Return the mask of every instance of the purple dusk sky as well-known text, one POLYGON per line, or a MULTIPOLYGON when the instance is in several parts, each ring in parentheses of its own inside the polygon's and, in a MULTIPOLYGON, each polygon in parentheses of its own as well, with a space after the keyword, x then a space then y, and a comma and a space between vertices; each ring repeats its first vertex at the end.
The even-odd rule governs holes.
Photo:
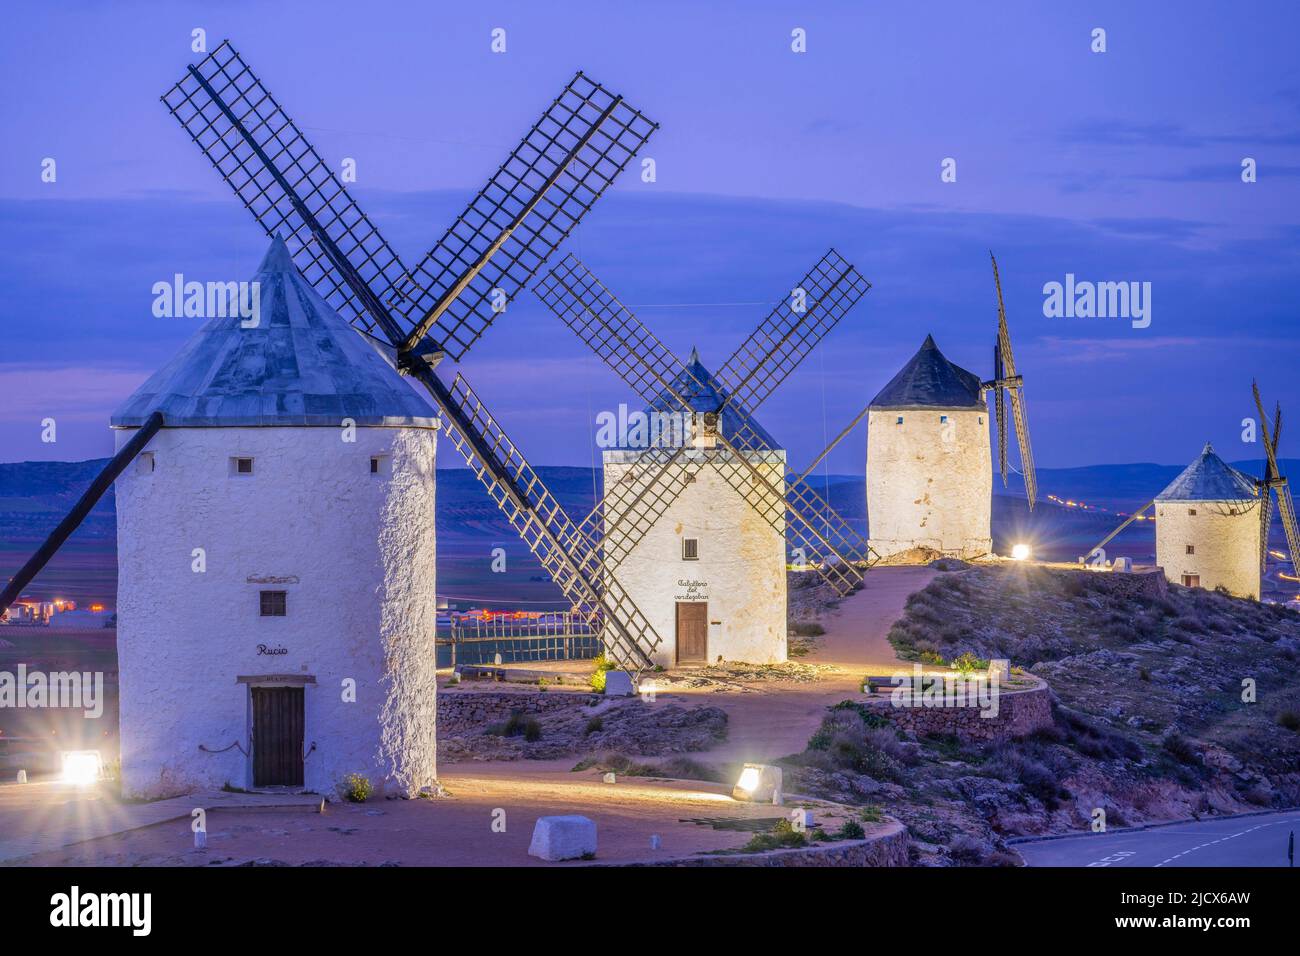
MULTIPOLYGON (((109 412, 188 338, 198 320, 154 318, 151 287, 178 272, 198 281, 248 278, 267 240, 158 100, 192 62, 191 29, 206 28, 209 50, 228 37, 331 164, 356 159, 354 194, 409 263, 430 246, 577 68, 586 71, 663 125, 644 153, 657 161, 656 183, 628 171, 560 250, 577 254, 679 355, 698 345, 705 364, 715 368, 831 244, 857 266, 875 287, 756 415, 802 468, 932 334, 949 358, 987 378, 997 315, 987 250, 997 253, 1038 462, 1044 467, 1127 461, 1188 462, 1209 438, 1231 459, 1261 457, 1259 446, 1241 443, 1252 377, 1292 415, 1300 415, 1295 325, 1300 305, 1300 64, 1294 53, 1300 10, 1294 3, 721 3, 446 3, 390 2, 56 3, 11 0, 0 33, 0 315, 7 347, 0 359, 0 460, 89 458, 110 453, 109 412), (1151 283, 1151 321, 1045 316, 1043 285, 1066 278, 1151 283), (40 442, 44 417, 59 422, 58 443, 40 442), (807 53, 790 51, 793 28, 807 30, 807 53), (490 51, 494 27, 507 30, 507 53, 490 51), (956 159, 957 182, 941 182, 941 161, 956 159), (1258 182, 1241 182, 1244 158, 1257 161, 1258 182), (57 161, 57 182, 41 181, 44 158, 57 161), (1106 29, 1106 53, 1090 51, 1096 27, 1106 29)), ((529 292, 520 296, 462 363, 467 375, 535 464, 590 464, 595 413, 635 399, 529 292)), ((866 439, 859 431, 829 459, 831 472, 862 472, 866 439)))

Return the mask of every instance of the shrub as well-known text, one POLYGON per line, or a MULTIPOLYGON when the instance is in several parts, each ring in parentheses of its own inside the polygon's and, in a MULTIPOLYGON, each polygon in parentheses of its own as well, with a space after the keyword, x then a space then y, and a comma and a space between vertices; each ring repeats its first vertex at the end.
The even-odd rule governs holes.
POLYGON ((808 841, 804 833, 796 830, 790 820, 782 819, 776 823, 771 831, 767 833, 758 833, 746 844, 741 848, 743 852, 762 852, 775 849, 805 847, 808 841))
POLYGON ((853 820, 846 820, 834 835, 835 839, 840 840, 857 840, 865 838, 865 830, 861 824, 853 820))
POLYGON ((367 777, 359 773, 350 773, 343 780, 343 795, 349 802, 360 803, 366 802, 373 794, 373 786, 367 777))
POLYGON ((789 630, 792 634, 802 637, 812 637, 824 635, 826 631, 824 627, 821 623, 814 621, 800 621, 790 625, 789 630))
POLYGON ((606 685, 606 672, 615 668, 615 664, 602 653, 593 659, 594 670, 590 678, 590 685, 595 692, 603 693, 606 685))
POLYGON ((603 730, 603 718, 599 716, 594 716, 589 719, 586 724, 584 730, 585 735, 589 735, 603 730))
POLYGON ((977 657, 969 651, 962 654, 950 662, 950 666, 957 670, 960 674, 967 675, 980 670, 986 670, 990 663, 977 657))
POLYGON ((876 805, 868 805, 861 810, 860 816, 863 821, 871 823, 881 822, 882 818, 882 812, 880 807, 876 805))
POLYGON ((1278 714, 1276 720, 1279 726, 1292 731, 1300 731, 1300 714, 1293 710, 1285 710, 1278 714))
POLYGON ((1181 763, 1191 765, 1197 765, 1200 761, 1191 743, 1184 737, 1175 731, 1171 731, 1162 741, 1161 745, 1164 751, 1181 763))
POLYGON ((485 731, 488 735, 508 737, 516 737, 523 736, 526 741, 533 742, 541 739, 542 735, 540 724, 534 717, 525 715, 521 711, 513 710, 506 722, 490 725, 485 731))

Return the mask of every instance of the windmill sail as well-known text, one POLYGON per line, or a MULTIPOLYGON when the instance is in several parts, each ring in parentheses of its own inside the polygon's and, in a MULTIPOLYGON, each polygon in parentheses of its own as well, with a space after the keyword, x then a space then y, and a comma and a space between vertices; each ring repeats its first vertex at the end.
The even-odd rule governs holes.
POLYGON ((1295 510, 1287 478, 1281 474, 1276 454, 1281 424, 1281 412, 1280 405, 1275 406, 1274 426, 1271 435, 1257 383, 1252 381, 1253 396, 1259 415, 1260 426, 1267 457, 1264 479, 1260 482, 1262 495, 1264 499, 1261 517, 1261 568, 1266 560, 1268 545, 1270 490, 1276 495, 1278 510, 1281 517, 1291 563, 1295 567, 1300 567, 1297 556, 1300 552, 1300 532, 1297 528, 1295 510))
POLYGON ((1006 460, 1005 415, 1002 404, 1004 388, 1010 400, 1012 416, 1021 457, 1021 469, 1030 511, 1035 506, 1037 495, 1036 476, 1023 393, 1023 380, 1016 371, 996 260, 990 252, 998 303, 998 329, 993 386, 996 392, 996 409, 999 433, 999 452, 1000 466, 1005 484, 1007 472, 1006 460))
MULTIPOLYGON (((865 562, 866 542, 799 477, 790 481, 784 495, 752 460, 756 454, 771 450, 771 441, 759 432, 750 415, 870 287, 832 248, 796 286, 800 298, 784 298, 724 366, 724 372, 704 382, 678 359, 573 255, 542 277, 535 290, 552 311, 653 407, 700 411, 685 393, 714 395, 712 413, 718 417, 717 448, 712 460, 725 480, 776 530, 811 557, 818 570, 841 594, 851 590, 862 577, 854 562, 865 562)), ((643 464, 626 483, 606 489, 606 497, 582 526, 593 537, 603 529, 607 567, 616 567, 675 501, 702 465, 700 457, 685 455, 685 449, 655 448, 644 454, 643 464)))
POLYGON ((230 44, 224 42, 162 97, 163 101, 266 231, 283 233, 302 274, 362 332, 380 339, 394 349, 399 367, 426 387, 444 413, 444 428, 497 505, 577 609, 600 623, 608 651, 621 665, 639 674, 660 642, 647 620, 605 575, 587 542, 464 380, 458 376, 450 388, 435 374, 430 358, 462 356, 499 314, 486 298, 500 289, 508 296, 525 284, 658 127, 581 73, 575 77, 415 271, 409 271, 230 44))

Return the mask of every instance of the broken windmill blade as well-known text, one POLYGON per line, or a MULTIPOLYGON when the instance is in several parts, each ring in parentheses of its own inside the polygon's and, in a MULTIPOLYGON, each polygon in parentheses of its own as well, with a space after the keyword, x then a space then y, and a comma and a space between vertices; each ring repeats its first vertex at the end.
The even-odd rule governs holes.
MULTIPOLYGON (((845 557, 818 531, 818 524, 851 530, 846 522, 799 480, 789 500, 751 459, 775 450, 752 424, 751 413, 803 359, 870 287, 832 248, 777 306, 733 355, 726 365, 725 382, 714 376, 702 383, 691 370, 696 363, 684 364, 574 256, 569 255, 534 287, 544 304, 657 412, 681 411, 693 417, 702 446, 716 449, 711 459, 723 476, 784 538, 793 528, 795 543, 809 554, 835 554, 839 564, 852 570, 848 575, 833 562, 813 561, 842 594, 854 587, 853 557, 845 557), (730 439, 723 433, 724 412, 737 423, 730 439), (713 395, 710 409, 698 408, 700 397, 713 395), (804 512, 815 505, 811 518, 804 512)), ((643 467, 612 487, 582 527, 591 537, 602 536, 607 568, 617 566, 672 505, 702 466, 704 456, 655 446, 644 453, 643 467)))
POLYGON ((609 649, 620 663, 640 672, 659 640, 635 609, 605 602, 598 565, 567 517, 557 510, 537 514, 534 506, 555 500, 500 430, 481 431, 494 420, 459 377, 454 392, 433 371, 443 355, 458 360, 497 317, 501 294, 508 300, 524 286, 647 141, 658 125, 579 72, 416 268, 409 271, 297 127, 229 43, 225 41, 161 98, 167 107, 269 235, 282 235, 302 275, 359 331, 377 341, 399 370, 424 384, 445 415, 444 428, 475 471, 481 483, 574 604, 600 614, 621 634, 609 649), (631 623, 609 618, 628 613, 631 623))
POLYGON ((1031 512, 1037 500, 1037 484, 1023 391, 1023 377, 1016 371, 996 260, 990 252, 997 298, 998 318, 998 330, 994 353, 993 378, 982 386, 994 392, 995 414, 999 436, 998 443, 999 468, 1005 487, 1008 474, 1005 399, 1009 397, 1012 416, 1021 458, 1021 471, 1031 512))
POLYGON ((1280 404, 1275 405, 1274 424, 1271 435, 1257 383, 1252 381, 1253 396, 1259 415, 1260 427, 1266 452, 1265 477, 1258 482, 1262 498, 1261 517, 1261 570, 1268 554, 1268 534, 1271 517, 1271 495, 1276 495, 1278 511, 1281 517, 1290 560, 1294 568, 1300 567, 1297 557, 1300 547, 1300 533, 1298 529, 1294 506, 1287 478, 1282 474, 1278 463, 1277 450, 1281 425, 1281 411, 1280 404))

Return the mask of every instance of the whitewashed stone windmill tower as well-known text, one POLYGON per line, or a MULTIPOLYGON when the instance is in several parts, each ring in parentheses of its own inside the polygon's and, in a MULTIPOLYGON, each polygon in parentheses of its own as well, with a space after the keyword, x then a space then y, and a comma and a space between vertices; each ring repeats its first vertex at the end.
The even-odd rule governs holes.
POLYGON ((1023 378, 1016 374, 995 260, 993 266, 998 299, 999 321, 992 379, 987 381, 946 359, 930 335, 912 358, 869 403, 866 478, 870 547, 886 561, 926 560, 936 554, 972 559, 991 553, 991 511, 992 469, 987 392, 993 391, 999 436, 999 465, 1005 486, 1007 478, 1005 393, 1010 395, 1028 501, 1032 510, 1036 497, 1036 480, 1023 401, 1023 378))
POLYGON ((832 249, 781 300, 716 374, 705 367, 694 349, 683 364, 572 254, 545 275, 534 290, 565 324, 648 403, 647 420, 666 424, 638 446, 604 450, 604 499, 580 527, 599 546, 605 580, 620 582, 662 636, 652 661, 663 667, 729 660, 769 664, 787 659, 786 575, 787 543, 833 587, 845 594, 861 581, 867 543, 800 476, 786 475, 786 453, 752 416, 756 409, 870 287, 857 271, 832 249))
POLYGON ((1223 588, 1235 596, 1258 599, 1261 591, 1261 512, 1264 507, 1256 480, 1224 462, 1207 442, 1197 459, 1190 464, 1155 498, 1156 520, 1156 559, 1169 581, 1189 587, 1223 588))
POLYGON ((260 322, 244 329, 238 316, 207 320, 176 357, 142 385, 111 417, 120 449, 155 411, 167 422, 116 482, 119 568, 118 631, 123 790, 129 795, 152 796, 195 788, 295 786, 330 795, 349 772, 360 772, 382 789, 412 794, 435 780, 435 459, 438 416, 297 272, 282 241, 276 237, 253 280, 260 285, 260 322))

